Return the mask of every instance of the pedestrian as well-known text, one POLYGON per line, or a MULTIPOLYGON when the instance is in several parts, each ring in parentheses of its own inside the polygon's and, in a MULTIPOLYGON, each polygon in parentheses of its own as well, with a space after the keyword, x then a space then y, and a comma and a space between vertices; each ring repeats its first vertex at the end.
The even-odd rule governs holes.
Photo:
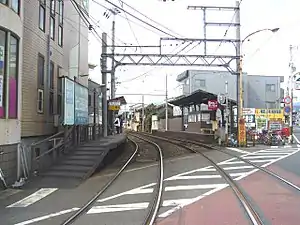
POLYGON ((117 117, 114 122, 114 125, 116 129, 118 135, 120 132, 120 127, 121 123, 119 122, 121 122, 119 117, 117 117))
POLYGON ((123 126, 123 120, 122 115, 119 116, 120 126, 120 133, 122 133, 123 129, 122 130, 123 126))

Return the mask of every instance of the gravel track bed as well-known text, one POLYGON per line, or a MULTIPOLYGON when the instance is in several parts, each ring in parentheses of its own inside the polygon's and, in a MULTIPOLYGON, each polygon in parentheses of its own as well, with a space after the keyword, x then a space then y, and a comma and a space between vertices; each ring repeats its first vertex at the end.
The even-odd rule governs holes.
POLYGON ((165 160, 167 158, 172 158, 185 155, 188 154, 192 154, 192 152, 181 147, 176 145, 176 144, 169 143, 165 141, 154 138, 144 136, 146 138, 153 141, 159 145, 163 151, 164 156, 165 160))
POLYGON ((157 149, 151 144, 138 138, 131 136, 129 137, 136 142, 139 146, 139 150, 135 160, 137 162, 152 162, 157 161, 158 155, 157 149))

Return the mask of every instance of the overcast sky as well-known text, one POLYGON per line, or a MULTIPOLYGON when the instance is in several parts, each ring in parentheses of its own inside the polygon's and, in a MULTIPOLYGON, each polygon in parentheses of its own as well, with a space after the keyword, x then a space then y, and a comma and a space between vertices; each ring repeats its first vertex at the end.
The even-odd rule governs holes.
MULTIPOLYGON (((300 1, 292 0, 243 0, 241 4, 241 30, 242 38, 256 30, 266 28, 274 28, 279 27, 280 31, 275 34, 268 32, 263 32, 252 37, 250 42, 246 42, 243 46, 244 60, 244 71, 250 74, 272 76, 287 76, 289 73, 289 45, 300 45, 300 15, 298 11, 300 7, 300 1)), ((169 2, 164 2, 157 0, 123 0, 128 4, 132 6, 152 19, 164 25, 164 26, 185 37, 192 38, 203 38, 203 15, 201 10, 187 10, 188 5, 234 6, 236 1, 230 0, 177 0, 169 2)), ((165 77, 168 73, 168 89, 170 97, 179 96, 179 87, 176 81, 176 76, 187 69, 202 69, 198 67, 158 67, 124 66, 117 69, 116 74, 118 81, 122 83, 117 86, 117 94, 147 93, 164 94, 165 84, 165 77), (137 79, 133 78, 150 71, 146 76, 141 76, 137 79)), ((128 44, 141 45, 158 45, 160 37, 167 37, 167 35, 157 31, 151 32, 147 29, 153 30, 152 28, 140 22, 128 15, 127 18, 135 22, 128 22, 123 11, 116 19, 116 43, 120 45, 128 44), (146 28, 134 24, 136 23, 140 24, 146 28)), ((100 35, 104 31, 108 34, 110 43, 111 32, 112 16, 108 19, 102 15, 107 10, 95 3, 95 1, 104 5, 109 8, 114 7, 102 0, 90 0, 90 15, 94 20, 99 21, 96 30, 100 35)), ((89 51, 89 61, 98 65, 101 52, 101 44, 90 34, 89 51)), ((207 14, 208 20, 212 22, 231 22, 234 14, 233 12, 212 12, 207 14)), ((211 38, 223 38, 225 32, 227 28, 213 27, 207 28, 207 36, 211 38)), ((234 55, 236 50, 227 44, 223 44, 216 53, 221 54, 234 55)), ((153 96, 145 96, 145 103, 155 102, 157 103, 163 101, 165 97, 153 96)), ((91 79, 101 83, 101 78, 100 69, 98 66, 91 74, 91 79)), ((141 96, 125 96, 128 103, 137 103, 141 102, 141 96)), ((168 52, 175 51, 174 42, 166 42, 163 51, 168 52)), ((153 23, 124 5, 124 9, 133 14, 152 24, 153 23)), ((191 54, 202 54, 203 52, 201 45, 188 53, 191 54)), ((235 32, 234 26, 230 29, 226 38, 234 38, 235 32)), ((214 53, 217 46, 209 45, 207 51, 214 53)), ((295 53, 295 60, 297 65, 299 60, 298 53, 295 53)), ((119 0, 110 0, 119 6, 120 4, 119 0)), ((178 50, 186 45, 177 46, 178 50)), ((158 27, 163 30, 168 32, 164 27, 158 27)), ((124 49, 119 49, 118 52, 124 52, 124 49)), ((190 49, 194 45, 190 45, 186 50, 190 49)), ((127 53, 135 51, 126 50, 127 53)), ((138 48, 137 53, 141 53, 138 48)))

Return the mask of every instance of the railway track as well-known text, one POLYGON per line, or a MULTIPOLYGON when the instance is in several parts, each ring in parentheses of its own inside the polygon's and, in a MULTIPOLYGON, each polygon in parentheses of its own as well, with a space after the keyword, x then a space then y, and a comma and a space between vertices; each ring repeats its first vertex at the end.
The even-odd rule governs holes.
MULTIPOLYGON (((139 139, 148 143, 152 145, 156 148, 157 152, 158 164, 158 169, 156 186, 155 190, 153 194, 152 202, 150 206, 147 214, 142 224, 145 225, 153 225, 155 221, 156 217, 158 213, 162 197, 163 189, 164 172, 163 163, 163 152, 158 144, 144 137, 142 137, 132 134, 131 136, 139 139)), ((88 212, 88 210, 92 208, 94 204, 97 200, 118 178, 126 168, 133 160, 137 154, 139 150, 139 145, 132 138, 128 137, 128 140, 134 144, 135 148, 134 152, 130 156, 128 159, 113 177, 106 183, 104 187, 100 190, 86 203, 75 213, 62 223, 60 225, 68 225, 72 224, 78 220, 82 216, 88 212)))
POLYGON ((181 146, 182 148, 186 148, 192 152, 197 153, 201 155, 210 162, 210 163, 217 171, 226 181, 232 189, 237 198, 240 202, 249 218, 252 224, 256 225, 260 225, 264 224, 262 217, 256 210, 251 202, 249 201, 244 192, 236 182, 236 181, 232 179, 230 175, 221 168, 214 160, 209 157, 203 152, 201 152, 187 146, 185 144, 191 144, 205 148, 221 152, 228 155, 238 159, 250 165, 274 178, 295 189, 300 192, 300 188, 282 177, 265 168, 258 166, 250 161, 241 157, 234 155, 236 154, 229 153, 223 150, 217 149, 211 146, 196 141, 184 140, 178 138, 168 137, 169 138, 147 134, 149 133, 143 133, 140 135, 153 139, 165 141, 172 144, 181 146))

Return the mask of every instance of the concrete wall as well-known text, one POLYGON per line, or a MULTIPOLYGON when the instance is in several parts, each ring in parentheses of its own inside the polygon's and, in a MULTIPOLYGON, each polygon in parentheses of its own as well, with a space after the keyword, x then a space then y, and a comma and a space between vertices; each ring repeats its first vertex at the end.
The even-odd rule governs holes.
MULTIPOLYGON (((7 183, 10 184, 16 180, 17 176, 17 153, 18 145, 20 142, 20 134, 21 126, 20 122, 21 112, 21 101, 22 103, 21 85, 18 85, 18 104, 18 109, 17 113, 18 115, 16 119, 8 119, 8 117, 0 120, 0 167, 3 171, 6 178, 7 183)), ((4 30, 9 33, 8 38, 12 34, 19 39, 18 66, 18 84, 22 84, 22 56, 23 34, 23 8, 22 1, 20 1, 20 14, 15 13, 9 6, 11 6, 11 1, 8 1, 9 5, 7 6, 0 3, 0 30, 4 30)), ((5 100, 7 102, 9 101, 8 96, 5 100)), ((8 111, 8 107, 6 107, 6 114, 8 111)), ((9 84, 7 81, 7 85, 9 84)))

